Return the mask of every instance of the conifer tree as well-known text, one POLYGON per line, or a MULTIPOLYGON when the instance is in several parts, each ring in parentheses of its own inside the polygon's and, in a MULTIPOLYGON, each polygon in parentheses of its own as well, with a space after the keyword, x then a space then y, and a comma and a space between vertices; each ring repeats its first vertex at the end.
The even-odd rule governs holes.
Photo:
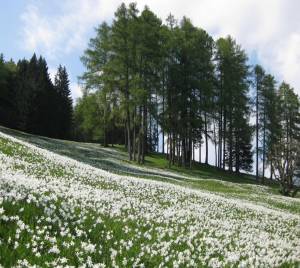
POLYGON ((261 105, 262 94, 263 88, 263 82, 265 74, 263 69, 260 65, 256 65, 254 69, 255 79, 255 87, 256 91, 255 98, 255 110, 256 124, 255 128, 256 132, 255 136, 256 140, 256 177, 257 183, 259 180, 259 158, 260 152, 259 139, 261 128, 262 128, 261 123, 261 109, 263 109, 263 105, 261 105))
POLYGON ((218 116, 219 134, 219 167, 225 168, 227 163, 229 171, 233 171, 234 166, 237 173, 242 169, 248 171, 252 170, 252 162, 251 139, 252 129, 249 123, 250 116, 249 95, 248 97, 249 87, 249 68, 247 65, 247 57, 245 53, 241 48, 231 37, 227 37, 226 39, 222 38, 217 41, 217 50, 216 54, 217 66, 218 88, 217 95, 217 105, 219 108, 218 116))
POLYGON ((123 101, 122 104, 124 111, 125 118, 127 147, 129 160, 133 159, 132 150, 133 143, 132 130, 133 125, 132 118, 132 98, 130 90, 135 80, 135 76, 134 72, 135 66, 136 41, 135 40, 136 36, 133 34, 133 30, 136 25, 137 15, 138 12, 135 4, 130 4, 129 8, 123 3, 118 9, 115 14, 115 18, 112 27, 112 43, 111 41, 112 58, 109 66, 112 74, 112 78, 116 83, 119 91, 121 92, 123 101))
POLYGON ((281 188, 280 190, 283 195, 293 196, 297 193, 298 189, 294 184, 294 178, 296 174, 297 163, 299 163, 300 153, 299 149, 300 133, 300 103, 299 98, 289 84, 284 82, 280 85, 278 94, 279 102, 278 106, 279 110, 280 128, 278 134, 278 142, 273 145, 271 158, 272 160, 272 168, 274 172, 274 176, 279 183, 281 188))
POLYGON ((40 56, 38 60, 34 53, 34 55, 29 62, 29 70, 28 68, 30 83, 30 89, 29 112, 27 128, 29 132, 40 135, 52 137, 56 137, 57 127, 55 120, 55 91, 51 80, 49 76, 47 63, 45 59, 40 56))
POLYGON ((262 140, 261 138, 262 150, 261 148, 262 156, 262 181, 264 184, 265 177, 265 173, 267 162, 267 158, 270 150, 272 146, 276 141, 275 139, 277 130, 279 128, 278 121, 276 119, 278 111, 276 109, 276 90, 275 86, 276 82, 273 76, 269 74, 264 76, 262 83, 261 99, 260 103, 259 124, 261 128, 261 132, 262 140))
POLYGON ((56 92, 57 102, 56 106, 55 113, 57 128, 57 137, 65 139, 69 139, 71 137, 72 131, 73 109, 71 93, 69 86, 69 81, 68 74, 65 67, 59 66, 55 77, 54 86, 56 92))
POLYGON ((16 93, 15 91, 16 87, 15 83, 16 79, 16 67, 15 63, 11 60, 12 61, 5 61, 3 54, 0 54, 0 124, 13 128, 17 127, 16 126, 16 121, 17 117, 16 110, 16 93))
POLYGON ((84 55, 81 59, 87 69, 81 78, 85 85, 86 89, 94 91, 99 91, 96 96, 98 105, 100 105, 103 112, 102 119, 99 119, 103 128, 103 142, 104 146, 107 146, 108 138, 108 131, 111 127, 110 122, 113 122, 112 115, 109 113, 114 113, 113 109, 112 97, 115 93, 115 84, 113 74, 111 71, 113 69, 109 66, 111 58, 111 28, 104 22, 96 29, 97 33, 96 37, 91 39, 89 44, 89 48, 85 51, 84 55))

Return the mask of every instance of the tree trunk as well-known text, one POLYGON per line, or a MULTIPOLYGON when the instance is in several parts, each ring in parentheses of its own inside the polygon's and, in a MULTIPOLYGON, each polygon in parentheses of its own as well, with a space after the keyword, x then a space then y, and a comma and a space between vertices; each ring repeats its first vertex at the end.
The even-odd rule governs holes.
POLYGON ((131 131, 131 123, 129 107, 129 69, 128 59, 126 59, 126 65, 127 63, 126 70, 126 78, 125 93, 125 97, 127 105, 126 110, 127 131, 128 144, 127 145, 129 161, 132 161, 132 148, 131 131))
POLYGON ((182 153, 182 158, 181 156, 182 160, 181 159, 182 162, 182 166, 185 166, 186 162, 185 164, 186 156, 186 148, 185 139, 182 139, 182 148, 183 152, 182 153))
POLYGON ((273 171, 274 173, 273 168, 273 161, 271 160, 270 164, 271 168, 270 175, 270 180, 273 180, 273 171))
POLYGON ((262 175, 262 183, 264 183, 265 175, 265 163, 266 147, 266 141, 265 143, 266 137, 266 118, 265 107, 264 110, 264 122, 263 137, 263 160, 262 175))
POLYGON ((240 160, 239 145, 239 137, 236 137, 236 173, 239 174, 240 170, 240 160))
POLYGON ((147 151, 147 110, 146 105, 144 105, 143 110, 143 127, 142 148, 141 161, 143 165, 145 161, 145 154, 147 151))
POLYGON ((163 124, 162 131, 162 152, 164 155, 165 151, 165 138, 164 125, 165 121, 164 123, 165 104, 164 88, 164 78, 163 81, 163 97, 162 95, 163 101, 163 108, 162 106, 163 114, 163 120, 162 118, 163 123, 162 126, 163 124))
POLYGON ((127 151, 128 146, 127 131, 127 122, 125 122, 124 135, 124 140, 125 138, 124 142, 125 148, 127 151))
POLYGON ((104 137, 103 143, 104 147, 107 147, 108 146, 107 139, 107 133, 105 125, 104 128, 104 135, 103 139, 104 137))
POLYGON ((215 120, 214 122, 213 120, 213 130, 214 140, 215 156, 215 166, 216 166, 218 165, 217 161, 218 163, 217 147, 216 132, 215 120))
POLYGON ((208 134, 207 119, 207 114, 205 111, 204 115, 205 121, 205 144, 206 148, 205 157, 205 164, 208 165, 208 134))
POLYGON ((167 149, 166 151, 167 153, 166 157, 169 161, 170 155, 169 149, 170 145, 169 147, 170 139, 170 135, 171 134, 167 133, 167 146, 166 150, 167 149))
POLYGON ((258 84, 256 87, 256 180, 258 183, 259 179, 259 173, 258 175, 259 167, 258 161, 259 153, 259 146, 258 142, 259 128, 259 123, 258 106, 258 84))
POLYGON ((225 170, 225 166, 226 150, 226 112, 224 108, 224 115, 223 130, 223 161, 222 166, 223 170, 225 170))
POLYGON ((136 108, 135 108, 133 116, 133 160, 136 161, 136 121, 135 123, 136 119, 136 108))
POLYGON ((173 147, 172 154, 172 163, 174 166, 175 162, 175 155, 176 143, 177 141, 175 137, 175 135, 173 132, 172 143, 172 149, 173 147))
MULTIPOLYGON (((157 106, 156 113, 156 120, 155 118, 156 124, 156 139, 155 143, 156 147, 156 152, 159 152, 159 137, 158 122, 158 108, 157 106)), ((156 90, 156 104, 158 107, 158 95, 156 90)))
POLYGON ((195 146, 193 141, 193 148, 192 146, 193 150, 192 148, 193 154, 193 162, 195 162, 195 146))
POLYGON ((201 151, 202 147, 201 140, 200 138, 199 147, 199 163, 201 163, 201 151))
POLYGON ((233 140, 232 123, 232 111, 230 108, 229 123, 229 171, 233 172, 233 140))
POLYGON ((131 135, 130 131, 131 133, 130 124, 130 118, 129 109, 127 109, 127 137, 128 141, 127 146, 128 151, 129 161, 132 161, 132 148, 131 135))
POLYGON ((171 166, 172 162, 172 146, 171 133, 169 134, 168 143, 168 147, 169 161, 169 167, 171 166))
MULTIPOLYGON (((150 112, 149 114, 149 136, 147 140, 146 146, 147 148, 146 152, 150 152, 152 149, 153 140, 152 133, 152 117, 150 112)), ((147 134, 148 136, 148 133, 147 134)))
POLYGON ((193 149, 192 145, 192 141, 190 137, 189 142, 189 165, 190 169, 192 166, 192 147, 193 149))
POLYGON ((222 108, 220 109, 219 124, 219 152, 218 167, 221 168, 222 162, 222 143, 223 139, 222 135, 223 135, 222 123, 223 117, 222 112, 222 108))

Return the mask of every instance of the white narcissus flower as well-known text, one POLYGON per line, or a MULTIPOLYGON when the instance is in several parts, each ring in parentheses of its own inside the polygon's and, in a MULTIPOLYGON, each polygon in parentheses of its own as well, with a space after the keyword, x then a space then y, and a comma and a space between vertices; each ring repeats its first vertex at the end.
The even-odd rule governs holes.
POLYGON ((50 248, 48 252, 50 253, 59 254, 60 252, 59 248, 55 245, 51 248, 50 248))
MULTIPOLYGON (((105 264, 93 264, 93 256, 101 256, 108 249, 106 244, 100 245, 104 240, 111 248, 110 255, 111 263, 117 266, 120 261, 123 266, 142 266, 144 260, 161 260, 160 266, 186 267, 199 265, 217 267, 231 266, 242 267, 274 267, 282 265, 286 262, 295 262, 300 260, 300 216, 254 202, 233 198, 229 198, 209 192, 190 189, 162 182, 114 174, 48 151, 0 133, 0 138, 8 139, 11 146, 21 145, 20 152, 13 156, 7 156, 0 152, 0 203, 7 202, 15 206, 29 201, 29 207, 36 206, 43 212, 43 216, 37 215, 32 218, 38 225, 33 228, 26 224, 19 208, 13 216, 3 210, 0 214, 1 220, 17 225, 16 234, 1 243, 20 244, 24 235, 30 235, 32 240, 25 246, 37 254, 46 250, 51 254, 55 254, 55 260, 50 262, 49 266, 61 266, 69 261, 63 259, 64 250, 74 251, 80 265, 91 265, 95 267, 105 267, 105 264), (23 149, 32 155, 30 161, 21 153, 23 149), (96 242, 89 237, 96 231, 97 237, 96 242), (120 227, 117 232, 111 228, 113 224, 120 227), (16 169, 20 165, 23 169, 16 169)), ((268 200, 283 202, 288 205, 300 204, 291 199, 272 195, 268 200)), ((263 187, 258 189, 259 193, 267 190, 263 187)))

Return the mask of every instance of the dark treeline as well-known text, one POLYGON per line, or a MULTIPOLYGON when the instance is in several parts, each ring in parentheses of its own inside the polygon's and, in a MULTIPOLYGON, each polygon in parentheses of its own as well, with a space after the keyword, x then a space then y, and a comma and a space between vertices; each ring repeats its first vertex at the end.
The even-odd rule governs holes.
POLYGON ((29 61, 25 59, 21 60, 16 64, 11 60, 6 62, 2 54, 0 58, 0 124, 8 127, 17 129, 31 133, 56 138, 61 138, 66 139, 71 138, 72 130, 73 111, 72 100, 70 94, 68 74, 65 68, 59 65, 53 84, 49 76, 47 64, 44 58, 41 57, 37 58, 35 53, 29 61))
POLYGON ((195 158, 195 149, 199 148, 199 161, 208 164, 209 143, 213 144, 215 165, 220 168, 239 173, 241 170, 252 171, 254 152, 256 156, 256 168, 257 180, 264 182, 265 170, 269 167, 271 171, 271 177, 280 180, 284 194, 290 194, 293 187, 293 181, 299 157, 299 138, 300 130, 299 99, 292 88, 285 82, 278 86, 273 76, 265 73, 261 66, 252 67, 248 65, 248 59, 245 52, 232 37, 221 38, 215 41, 206 31, 194 26, 186 16, 178 23, 172 15, 168 17, 165 24, 147 7, 140 13, 135 4, 122 4, 116 12, 112 24, 103 23, 96 30, 96 36, 90 40, 88 48, 81 59, 87 70, 81 77, 85 90, 75 109, 75 119, 78 135, 85 139, 101 139, 105 146, 123 139, 128 152, 128 158, 142 164, 148 151, 157 151, 161 146, 171 165, 191 166, 195 158), (256 117, 256 124, 250 124, 250 117, 256 117), (205 158, 201 160, 201 150, 205 150, 205 158), (253 137, 257 146, 252 147, 253 137))

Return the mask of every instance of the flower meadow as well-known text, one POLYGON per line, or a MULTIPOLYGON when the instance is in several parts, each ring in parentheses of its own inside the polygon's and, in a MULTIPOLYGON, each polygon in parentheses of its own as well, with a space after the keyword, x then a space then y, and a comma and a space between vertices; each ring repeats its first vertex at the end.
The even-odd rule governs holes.
MULTIPOLYGON (((193 189, 169 183, 136 177, 115 174, 49 151, 0 132, 0 264, 4 267, 300 267, 300 215, 287 210, 266 206, 261 203, 217 194, 212 192, 193 189)), ((289 200, 279 197, 284 202, 289 200)))

